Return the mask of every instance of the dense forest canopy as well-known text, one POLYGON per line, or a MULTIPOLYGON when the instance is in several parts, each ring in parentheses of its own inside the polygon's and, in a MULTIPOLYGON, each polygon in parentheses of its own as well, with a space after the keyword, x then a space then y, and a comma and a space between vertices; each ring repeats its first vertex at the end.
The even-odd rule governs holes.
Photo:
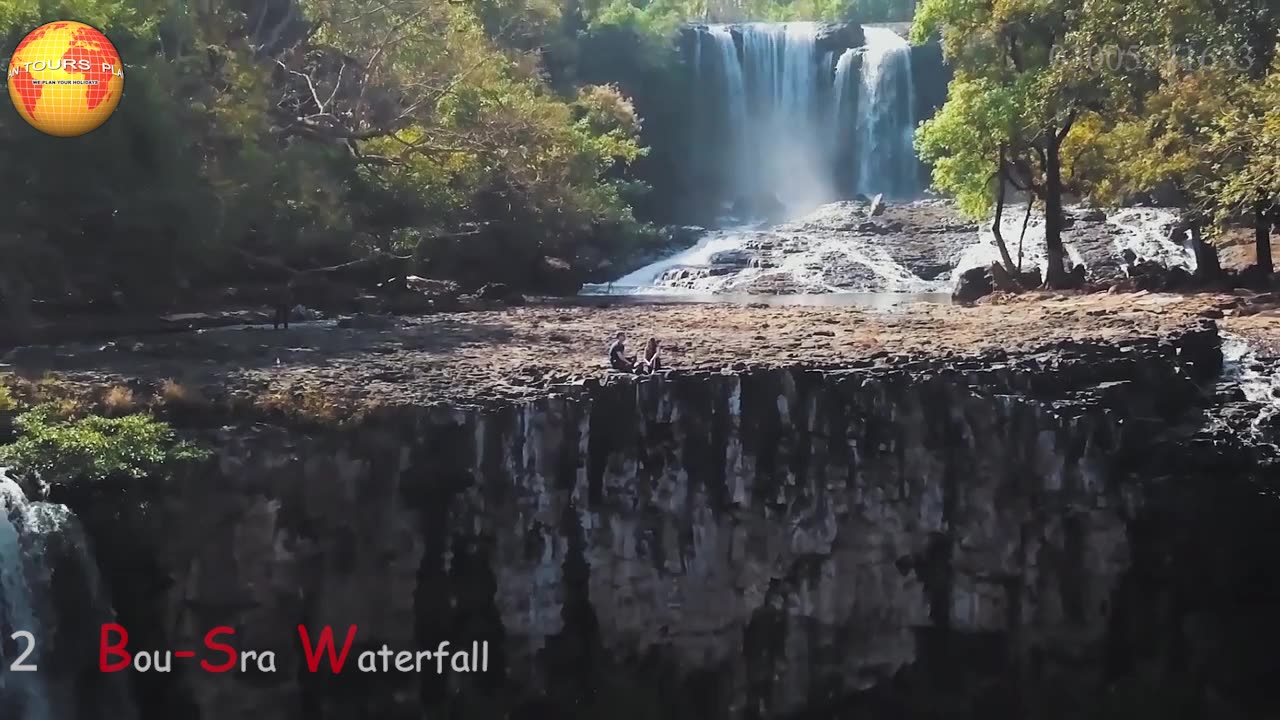
POLYGON ((748 0, 744 2, 585 0, 396 0, 374 4, 337 0, 3 0, 0 15, 6 48, 42 23, 71 17, 103 29, 127 63, 125 101, 105 128, 73 140, 43 138, 7 107, 0 114, 3 183, 11 205, 0 243, 7 261, 0 271, 0 291, 11 308, 32 299, 77 303, 110 298, 143 304, 218 281, 375 257, 394 259, 417 273, 434 258, 443 274, 460 272, 450 256, 471 237, 478 256, 501 257, 509 279, 533 279, 570 268, 581 273, 606 265, 609 258, 655 241, 655 231, 632 211, 647 189, 630 167, 647 153, 640 136, 644 123, 626 92, 579 60, 585 48, 608 49, 618 36, 650 53, 658 70, 675 62, 670 33, 681 21, 739 18, 835 18, 856 13, 909 18, 912 8, 901 0, 748 0))
POLYGON ((1155 194, 1197 209, 1206 220, 1254 216, 1262 239, 1270 232, 1279 185, 1280 83, 1274 62, 1279 15, 1268 0, 922 0, 609 0, 394 0, 372 4, 336 0, 1 0, 0 17, 6 48, 42 22, 72 17, 104 29, 126 60, 126 99, 106 127, 71 141, 40 136, 7 107, 0 114, 0 177, 9 205, 0 240, 0 295, 16 321, 33 300, 52 304, 165 302, 186 291, 365 260, 371 279, 392 272, 496 279, 570 291, 585 276, 607 270, 611 260, 663 242, 653 224, 666 201, 651 188, 670 168, 646 146, 680 122, 672 103, 650 103, 640 112, 634 97, 675 93, 678 59, 671 34, 680 23, 745 20, 915 20, 914 40, 939 39, 956 73, 945 108, 918 133, 918 149, 934 169, 934 185, 976 216, 988 215, 1005 185, 1027 192, 1046 210, 1051 283, 1063 279, 1057 212, 1067 196, 1117 202, 1155 194))

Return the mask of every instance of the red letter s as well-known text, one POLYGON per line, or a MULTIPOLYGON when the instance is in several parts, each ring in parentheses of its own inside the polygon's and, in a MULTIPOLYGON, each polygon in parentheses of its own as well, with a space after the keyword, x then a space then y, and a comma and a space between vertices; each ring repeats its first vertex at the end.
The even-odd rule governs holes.
POLYGON ((227 672, 235 666, 237 655, 236 649, 224 643, 215 642, 218 635, 234 635, 235 631, 229 627, 222 626, 213 629, 206 634, 204 642, 206 647, 211 650, 227 654, 227 661, 222 665, 214 665, 205 659, 200 662, 202 667, 206 672, 220 673, 227 672))

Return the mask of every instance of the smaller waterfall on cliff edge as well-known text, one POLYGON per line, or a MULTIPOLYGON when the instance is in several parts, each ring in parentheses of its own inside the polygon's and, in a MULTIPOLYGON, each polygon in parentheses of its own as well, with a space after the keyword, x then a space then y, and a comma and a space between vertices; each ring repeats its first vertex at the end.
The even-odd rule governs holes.
POLYGON ((1263 407, 1251 423, 1255 431, 1280 412, 1280 374, 1275 373, 1275 367, 1261 361, 1254 349, 1245 338, 1230 334, 1222 332, 1223 374, 1224 378, 1237 384, 1248 402, 1261 403, 1263 407))
POLYGON ((131 720, 137 716, 130 698, 127 677, 122 674, 101 674, 97 668, 97 647, 100 625, 114 620, 86 537, 76 517, 63 505, 29 501, 20 487, 0 467, 0 669, 0 703, 4 720, 81 720, 87 718, 131 720), (10 636, 25 630, 36 640, 30 654, 26 639, 13 640, 10 636), (10 669, 19 660, 39 669, 33 672, 15 672, 10 669))
POLYGON ((919 191, 919 166, 914 150, 915 114, 909 43, 890 29, 865 26, 866 47, 862 59, 860 96, 857 103, 857 122, 858 192, 870 196, 880 193, 890 197, 912 197, 919 191))

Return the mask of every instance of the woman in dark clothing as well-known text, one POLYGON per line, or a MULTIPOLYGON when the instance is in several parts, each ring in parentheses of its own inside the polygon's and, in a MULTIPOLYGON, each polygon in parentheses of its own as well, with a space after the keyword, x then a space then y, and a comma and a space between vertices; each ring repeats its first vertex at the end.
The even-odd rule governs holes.
POLYGON ((642 361, 645 371, 651 374, 661 370, 660 348, 659 343, 655 338, 651 337, 647 341, 642 361))

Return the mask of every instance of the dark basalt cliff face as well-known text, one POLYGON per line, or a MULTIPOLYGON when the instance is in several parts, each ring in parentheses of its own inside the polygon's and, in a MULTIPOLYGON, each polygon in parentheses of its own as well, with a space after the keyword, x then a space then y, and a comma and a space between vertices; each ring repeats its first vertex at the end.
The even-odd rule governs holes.
POLYGON ((1111 346, 1060 347, 1029 357, 874 363, 843 369, 800 368, 666 376, 567 388, 525 406, 481 409, 433 406, 385 412, 353 430, 318 434, 261 425, 223 431, 218 470, 175 486, 68 499, 88 526, 133 648, 196 648, 215 625, 233 626, 237 648, 276 651, 278 672, 135 676, 144 718, 675 717, 1037 717, 1047 707, 1063 718, 1095 706, 1107 686, 1140 678, 1221 704, 1255 702, 1223 682, 1215 658, 1237 657, 1231 643, 1260 632, 1266 590, 1248 579, 1263 512, 1235 478, 1213 475, 1223 454, 1174 433, 1183 421, 1196 428, 1222 361, 1216 329, 1208 324, 1177 337, 1111 346), (487 674, 310 674, 303 665, 297 625, 359 626, 356 648, 414 650, 487 639, 493 648, 487 674), (1202 550, 1211 542, 1232 560, 1222 564, 1202 550), (1258 606, 1251 625, 1235 609, 1258 606), (1186 573, 1214 571, 1207 585, 1186 573))

